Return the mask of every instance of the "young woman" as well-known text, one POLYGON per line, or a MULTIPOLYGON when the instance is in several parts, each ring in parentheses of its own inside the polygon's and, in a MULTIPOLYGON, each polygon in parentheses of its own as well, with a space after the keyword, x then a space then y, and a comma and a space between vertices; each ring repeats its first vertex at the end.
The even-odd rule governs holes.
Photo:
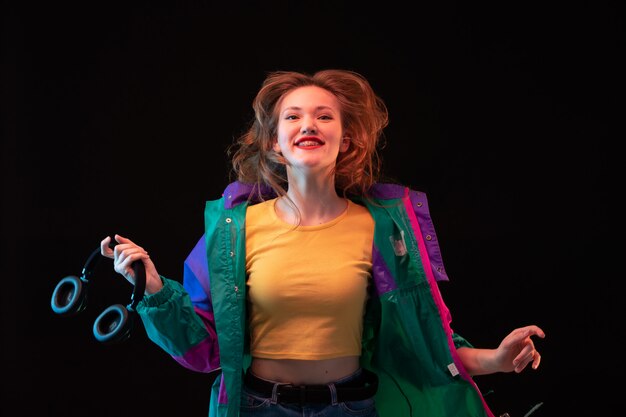
POLYGON ((185 261, 183 284, 159 275, 147 251, 129 239, 115 234, 116 247, 110 249, 111 237, 101 240, 101 254, 114 259, 114 269, 134 284, 133 262, 142 261, 146 271, 146 295, 137 307, 149 337, 184 366, 199 372, 221 371, 212 388, 209 416, 349 416, 493 416, 472 377, 476 375, 524 370, 529 364, 536 370, 541 360, 532 338, 546 335, 534 324, 511 331, 495 349, 476 349, 450 328, 451 316, 439 292, 437 281, 447 280, 425 194, 395 183, 380 183, 380 165, 377 155, 378 144, 388 121, 387 108, 363 76, 347 70, 325 70, 312 74, 282 71, 269 73, 253 103, 255 118, 249 130, 234 144, 233 167, 238 179, 227 186, 221 198, 205 204, 205 232, 185 261))

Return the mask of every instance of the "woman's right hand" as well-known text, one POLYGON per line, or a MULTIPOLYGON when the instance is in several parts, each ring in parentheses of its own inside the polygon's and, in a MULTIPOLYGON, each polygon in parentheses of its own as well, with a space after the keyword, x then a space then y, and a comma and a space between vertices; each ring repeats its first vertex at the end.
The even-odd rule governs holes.
POLYGON ((163 286, 162 281, 156 269, 147 252, 141 247, 137 245, 129 239, 128 239, 117 234, 114 236, 117 243, 114 248, 110 248, 111 240, 110 236, 105 237, 100 243, 101 253, 104 256, 113 259, 114 263, 114 270, 125 277, 131 284, 135 285, 135 278, 132 264, 136 261, 142 261, 145 267, 146 279, 146 284, 145 295, 153 294, 159 291, 163 286))

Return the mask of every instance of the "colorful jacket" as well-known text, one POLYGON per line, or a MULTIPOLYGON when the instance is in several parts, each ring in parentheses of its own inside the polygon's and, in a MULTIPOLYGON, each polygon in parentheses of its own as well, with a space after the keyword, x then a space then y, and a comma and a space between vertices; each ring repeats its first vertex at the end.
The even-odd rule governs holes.
MULTIPOLYGON (((438 281, 448 280, 430 214, 425 194, 396 184, 376 184, 372 190, 373 200, 354 200, 369 209, 375 222, 372 277, 373 283, 364 318, 361 366, 377 373, 380 381, 375 405, 381 417, 494 417, 477 386, 460 361, 455 348, 471 345, 451 329, 451 316, 438 287, 438 281)), ((212 387, 208 417, 238 417, 243 372, 250 364, 246 310, 245 233, 245 214, 248 205, 260 201, 259 194, 271 199, 271 193, 239 182, 229 184, 221 198, 205 203, 205 232, 185 261, 183 283, 162 277, 165 285, 160 292, 143 298, 137 309, 149 338, 185 367, 200 372, 218 372, 212 387)))

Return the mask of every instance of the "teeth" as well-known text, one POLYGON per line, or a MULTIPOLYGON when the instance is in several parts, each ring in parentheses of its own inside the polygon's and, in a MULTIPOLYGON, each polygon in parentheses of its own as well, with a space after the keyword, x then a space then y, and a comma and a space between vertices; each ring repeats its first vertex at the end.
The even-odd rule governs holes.
POLYGON ((319 142, 315 141, 302 141, 297 144, 297 146, 315 146, 320 144, 319 142))

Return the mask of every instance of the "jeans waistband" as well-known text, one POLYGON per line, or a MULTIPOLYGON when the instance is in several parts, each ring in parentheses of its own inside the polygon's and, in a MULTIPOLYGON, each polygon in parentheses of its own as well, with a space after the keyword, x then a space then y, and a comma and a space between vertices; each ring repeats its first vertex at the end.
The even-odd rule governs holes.
POLYGON ((296 385, 265 380, 254 375, 248 370, 244 377, 244 384, 251 389, 266 397, 272 397, 276 394, 276 401, 280 403, 327 403, 329 404, 333 402, 332 394, 334 389, 336 393, 336 402, 359 401, 373 397, 377 391, 378 385, 378 378, 376 374, 363 368, 360 375, 344 383, 331 383, 323 385, 296 385))

